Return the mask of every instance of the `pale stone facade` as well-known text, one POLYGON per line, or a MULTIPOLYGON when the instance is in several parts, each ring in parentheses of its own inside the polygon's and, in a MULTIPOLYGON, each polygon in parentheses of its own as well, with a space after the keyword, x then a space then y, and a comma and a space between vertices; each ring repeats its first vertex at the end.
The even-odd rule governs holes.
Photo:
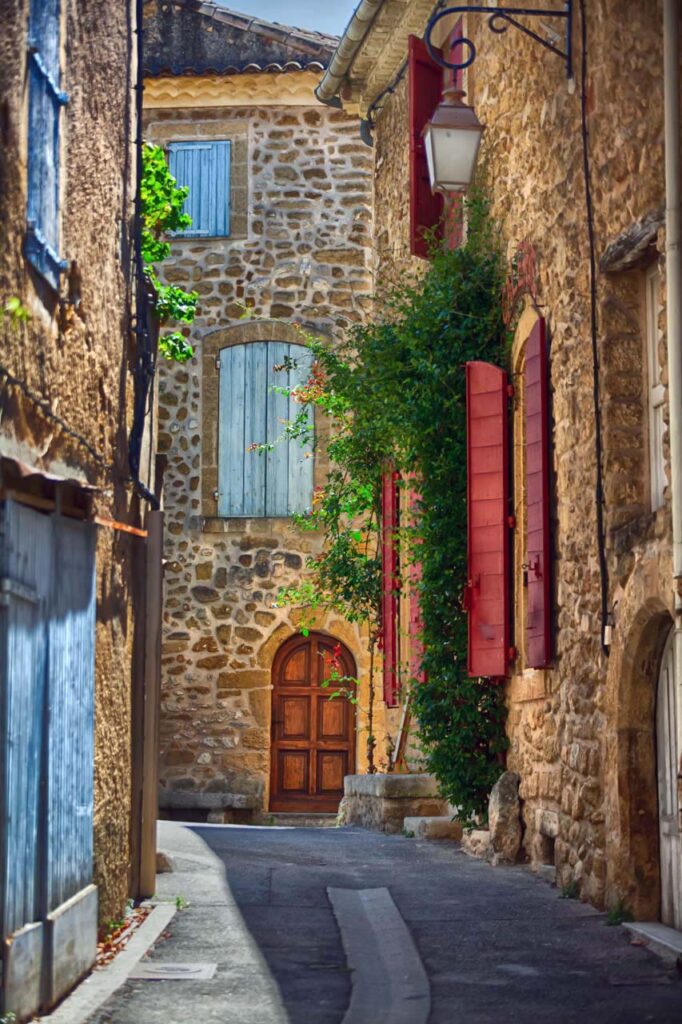
MULTIPOLYGON (((301 582, 307 557, 319 550, 320 537, 299 531, 291 520, 271 518, 219 518, 216 496, 218 477, 219 352, 227 346, 257 341, 301 342, 295 323, 332 340, 367 313, 370 305, 371 153, 359 140, 355 118, 320 105, 312 95, 320 71, 299 70, 147 78, 145 138, 164 145, 173 140, 229 138, 233 147, 231 199, 232 229, 229 238, 175 239, 164 272, 167 280, 199 291, 199 311, 189 336, 196 355, 186 366, 163 365, 159 387, 160 421, 159 450, 165 457, 166 556, 161 734, 161 806, 171 813, 180 806, 197 810, 267 810, 270 766, 272 661, 281 644, 296 632, 301 613, 274 605, 280 588, 301 582)), ((361 681, 360 705, 367 706, 367 646, 358 629, 336 617, 320 617, 316 627, 343 642, 354 656, 361 681)), ((326 465, 323 450, 315 456, 314 484, 322 486, 326 465)), ((357 767, 364 765, 365 723, 358 720, 357 767)), ((385 726, 377 701, 379 756, 383 753, 385 726)))
MULTIPOLYGON (((482 152, 493 196, 493 212, 502 229, 510 265, 522 242, 533 248, 538 266, 517 310, 510 369, 518 382, 525 342, 538 315, 545 316, 549 328, 552 426, 553 661, 545 671, 525 668, 521 625, 514 640, 519 652, 508 683, 508 768, 520 776, 524 855, 530 862, 555 864, 560 886, 577 883, 581 896, 603 907, 623 900, 638 917, 657 917, 660 900, 654 708, 661 653, 672 624, 670 501, 666 488, 660 508, 652 508, 648 408, 647 316, 660 333, 655 345, 664 389, 666 381, 664 242, 661 211, 664 200, 662 42, 661 5, 597 2, 588 9, 587 113, 597 269, 597 320, 608 601, 613 636, 608 656, 600 647, 600 584, 595 495, 595 406, 590 327, 590 271, 581 130, 579 15, 574 26, 576 81, 568 83, 563 62, 511 27, 503 35, 489 32, 485 18, 468 17, 464 31, 474 39, 479 55, 466 77, 467 98, 486 127, 482 152), (661 276, 647 302, 645 291, 648 275, 657 265, 661 276), (636 251, 626 240, 638 233, 647 237, 636 251)), ((404 78, 382 103, 375 128, 375 241, 378 257, 377 289, 419 263, 409 257, 407 84, 404 78)), ((411 30, 423 35, 431 5, 386 2, 348 69, 341 93, 347 109, 365 117, 372 100, 394 80, 406 55, 405 6, 420 23, 411 30)), ((514 579, 516 614, 522 613, 522 585, 514 579)), ((524 395, 518 389, 512 419, 518 424, 524 395)), ((516 538, 516 566, 524 553, 516 538)), ((518 489, 513 501, 524 504, 518 489)))

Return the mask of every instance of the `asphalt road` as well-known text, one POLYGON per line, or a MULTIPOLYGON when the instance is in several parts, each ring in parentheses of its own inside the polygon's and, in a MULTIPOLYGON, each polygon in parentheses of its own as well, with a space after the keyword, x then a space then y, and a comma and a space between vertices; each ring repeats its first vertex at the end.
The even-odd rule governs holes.
POLYGON ((682 1024, 682 981, 674 966, 632 942, 622 928, 605 926, 605 916, 575 901, 560 899, 556 889, 523 868, 494 868, 459 853, 452 844, 430 843, 348 829, 313 829, 162 825, 160 846, 173 856, 175 872, 158 877, 161 897, 181 896, 191 904, 175 916, 166 938, 151 954, 155 960, 218 963, 217 975, 210 981, 129 981, 88 1024, 184 1024, 196 1021, 229 1024, 341 1024, 350 999, 351 979, 327 887, 355 889, 387 888, 409 929, 432 986, 430 1024, 643 1024, 682 1024))

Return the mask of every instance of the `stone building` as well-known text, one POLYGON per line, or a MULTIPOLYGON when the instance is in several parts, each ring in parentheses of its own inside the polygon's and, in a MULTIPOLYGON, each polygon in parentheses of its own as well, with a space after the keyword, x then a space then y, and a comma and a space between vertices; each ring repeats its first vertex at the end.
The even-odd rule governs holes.
MULTIPOLYGON (((136 289, 133 259, 136 109, 135 96, 134 3, 102 5, 94 0, 21 0, 4 6, 0 59, 0 492, 0 910, 3 982, 0 1009, 22 1017, 52 1003, 87 970, 95 957, 98 923, 122 916, 127 898, 141 893, 142 773, 153 776, 155 757, 144 763, 140 735, 145 687, 145 580, 159 579, 160 561, 147 558, 149 460, 137 459, 138 480, 130 474, 128 435, 133 426, 144 441, 145 420, 132 421, 137 384, 129 371, 141 344, 131 331, 136 289)), ((147 895, 153 894, 155 806, 147 805, 147 895)))
MULTIPOLYGON (((666 277, 664 133, 664 36, 661 3, 596 3, 572 6, 573 76, 567 78, 566 61, 508 23, 495 34, 481 15, 468 14, 458 26, 451 15, 436 27, 432 41, 463 62, 472 54, 468 44, 455 44, 462 34, 476 44, 476 58, 460 80, 485 130, 482 146, 496 218, 501 226, 509 260, 508 319, 514 338, 507 372, 515 387, 509 415, 513 449, 509 510, 517 522, 510 540, 511 640, 507 678, 509 768, 520 775, 524 856, 534 864, 555 864, 559 886, 577 886, 582 898, 607 907, 623 902, 635 915, 682 928, 682 896, 677 779, 679 768, 679 665, 675 665, 670 443, 668 437, 667 297, 679 283, 666 277), (546 459, 546 507, 531 502, 529 404, 538 402, 530 384, 532 372, 549 387, 538 418, 544 432, 538 450, 546 459), (547 378, 530 366, 532 357, 548 361, 547 378), (549 546, 538 552, 529 518, 549 546)), ((429 0, 360 4, 363 20, 350 27, 316 93, 325 102, 341 96, 345 110, 371 123, 374 140, 375 236, 378 286, 419 263, 411 246, 409 154, 411 131, 417 140, 422 125, 409 124, 408 91, 412 66, 403 74, 411 33, 421 41, 434 7, 429 0)), ((541 22, 519 19, 558 50, 565 48, 565 20, 544 18, 541 22)), ((668 22, 670 95, 675 95, 676 15, 668 22)), ((679 129, 672 113, 669 147, 676 154, 679 129)), ((420 41, 420 60, 431 64, 431 79, 440 73, 420 41)), ((427 120, 440 99, 438 86, 427 120)))
MULTIPOLYGON (((173 0, 145 4, 145 137, 167 149, 171 170, 190 190, 191 230, 173 239, 165 279, 197 289, 200 309, 189 336, 195 357, 183 367, 164 365, 159 387, 160 451, 165 460, 165 576, 160 803, 167 814, 239 818, 263 810, 333 811, 339 803, 344 775, 365 764, 366 720, 344 701, 330 702, 320 686, 332 647, 341 643, 346 673, 360 678, 360 705, 368 705, 367 646, 357 629, 334 616, 320 617, 310 638, 299 633, 300 610, 275 605, 280 588, 301 582, 307 558, 319 549, 320 538, 295 528, 290 513, 305 511, 325 477, 324 445, 306 453, 293 444, 280 444, 265 458, 247 450, 251 444, 276 439, 291 411, 287 399, 272 390, 304 373, 307 357, 298 326, 332 341, 367 312, 370 302, 371 154, 358 138, 356 118, 319 104, 312 93, 338 40, 311 32, 260 21, 211 4, 173 0), (288 356, 299 368, 281 371, 288 356)), ((379 756, 384 748, 384 710, 377 696, 379 756)))

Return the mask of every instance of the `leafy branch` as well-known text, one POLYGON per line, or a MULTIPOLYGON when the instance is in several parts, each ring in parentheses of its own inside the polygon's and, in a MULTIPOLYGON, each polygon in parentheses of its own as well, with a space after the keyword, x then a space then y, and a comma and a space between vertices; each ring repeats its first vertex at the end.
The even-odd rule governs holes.
POLYGON ((485 811, 489 790, 499 774, 501 752, 506 748, 504 690, 487 680, 469 678, 466 670, 467 618, 460 599, 467 579, 466 526, 466 408, 464 363, 477 358, 502 363, 506 358, 506 334, 501 315, 505 267, 485 188, 479 185, 467 195, 467 241, 457 249, 447 251, 434 245, 426 272, 385 292, 374 321, 354 327, 336 347, 304 334, 316 362, 309 380, 291 392, 302 410, 285 429, 285 437, 310 441, 310 409, 323 413, 330 425, 327 447, 331 467, 323 487, 316 491, 310 511, 297 519, 301 528, 321 531, 325 543, 321 554, 308 560, 308 579, 281 592, 277 601, 302 605, 313 616, 319 608, 332 609, 367 627, 371 663, 381 643, 381 480, 388 467, 401 473, 404 491, 419 489, 420 498, 399 530, 403 565, 420 564, 417 586, 421 614, 424 681, 408 680, 428 768, 438 777, 442 793, 468 818, 485 811))
MULTIPOLYGON (((146 142, 143 148, 143 172, 140 187, 142 214, 141 251, 145 276, 155 291, 155 312, 162 326, 172 320, 190 324, 195 319, 198 297, 198 292, 188 292, 178 286, 162 284, 157 273, 157 265, 170 256, 170 244, 164 239, 168 232, 183 230, 191 225, 191 217, 182 211, 190 188, 178 186, 168 167, 163 150, 146 142)), ((193 348, 180 331, 160 335, 158 348, 167 359, 183 363, 193 356, 193 348)))

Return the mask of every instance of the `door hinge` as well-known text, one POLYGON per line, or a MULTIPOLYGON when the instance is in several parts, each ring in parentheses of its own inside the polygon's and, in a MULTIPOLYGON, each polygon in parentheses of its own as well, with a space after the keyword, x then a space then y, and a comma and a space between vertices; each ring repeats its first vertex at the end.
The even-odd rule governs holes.
POLYGON ((40 595, 36 590, 18 581, 8 577, 0 578, 0 606, 8 606, 10 602, 10 597, 15 597, 30 603, 37 604, 40 600, 40 595))

